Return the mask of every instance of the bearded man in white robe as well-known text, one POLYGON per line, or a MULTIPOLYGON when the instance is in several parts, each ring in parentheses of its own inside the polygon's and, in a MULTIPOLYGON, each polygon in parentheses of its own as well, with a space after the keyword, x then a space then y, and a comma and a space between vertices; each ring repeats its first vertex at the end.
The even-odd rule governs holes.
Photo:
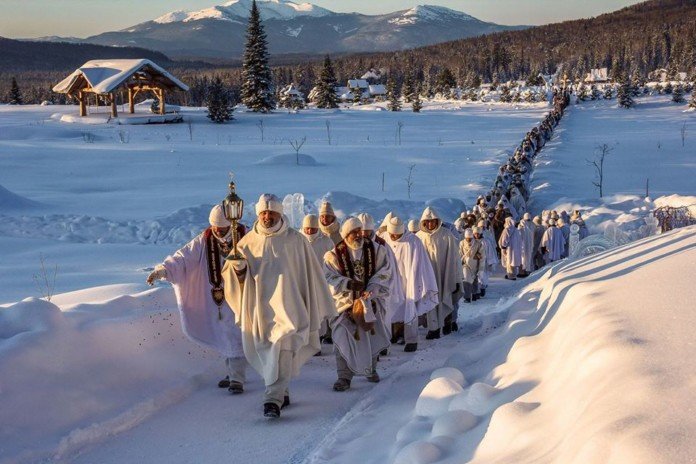
POLYGON ((441 334, 448 335, 452 330, 452 313, 456 307, 461 295, 463 277, 459 252, 459 243, 453 234, 447 229, 443 227, 441 219, 433 208, 427 207, 421 216, 420 229, 416 236, 422 241, 428 253, 438 285, 438 305, 427 314, 427 324, 428 332, 425 339, 439 339, 441 334))
POLYGON ((387 304, 393 270, 390 266, 387 248, 362 236, 362 224, 356 217, 348 217, 344 222, 341 228, 342 241, 331 251, 326 254, 324 260, 324 271, 332 292, 338 316, 334 318, 331 324, 337 365, 337 380, 332 387, 336 391, 345 391, 349 389, 354 375, 366 376, 368 382, 379 382, 380 378, 376 370, 379 353, 390 345, 390 335, 387 325, 387 304))
MULTIPOLYGON (((319 220, 317 216, 313 214, 308 214, 303 218, 302 233, 310 243, 321 266, 323 266, 323 256, 335 246, 331 239, 320 231, 319 226, 319 220)), ((331 333, 328 320, 323 320, 320 331, 320 339, 324 342, 330 344, 332 343, 331 333)), ((319 351, 317 355, 322 354, 319 351)))
POLYGON ((565 248, 565 240, 562 231, 556 227, 556 219, 549 219, 549 226, 543 234, 540 245, 540 250, 544 258, 546 264, 556 261, 562 258, 565 248))
POLYGON ((320 231, 332 240, 335 245, 339 243, 342 239, 340 235, 340 224, 337 218, 330 202, 324 201, 321 205, 319 212, 320 231))
POLYGON ((235 394, 242 393, 247 362, 244 356, 241 333, 234 321, 234 316, 224 297, 223 281, 221 272, 225 258, 232 248, 231 239, 232 235, 231 224, 225 217, 220 204, 211 209, 209 217, 210 227, 197 236, 171 256, 167 257, 162 264, 157 265, 147 279, 148 285, 153 285, 155 280, 165 279, 173 285, 180 313, 183 333, 191 340, 201 345, 214 350, 225 356, 228 375, 217 384, 221 388, 228 388, 229 392, 235 394))
POLYGON ((288 219, 282 214, 282 203, 275 195, 263 194, 256 205, 257 220, 252 229, 238 242, 238 250, 245 259, 237 260, 227 260, 222 272, 225 283, 225 298, 235 313, 237 323, 241 328, 244 352, 248 361, 263 378, 266 386, 264 397, 264 416, 268 418, 279 418, 281 407, 289 405, 288 384, 292 377, 297 376, 302 365, 320 350, 319 333, 321 322, 335 314, 331 296, 320 265, 309 242, 297 231, 289 227, 288 219))
POLYGON ((522 242, 520 234, 515 225, 515 221, 509 217, 505 221, 505 227, 502 232, 499 241, 499 245, 501 249, 502 262, 506 270, 505 278, 509 280, 516 280, 517 274, 522 262, 522 242))
POLYGON ((520 273, 517 275, 520 277, 526 277, 535 270, 534 263, 534 257, 536 250, 534 247, 534 236, 536 228, 531 219, 531 215, 527 211, 524 215, 518 226, 522 244, 522 261, 520 273))
POLYGON ((401 304, 396 307, 391 319, 392 324, 403 324, 403 335, 405 344, 404 352, 413 352, 417 351, 418 337, 418 318, 430 311, 439 303, 437 281, 427 252, 421 241, 413 234, 406 231, 403 221, 397 217, 392 217, 387 227, 386 244, 393 252, 396 259, 396 270, 401 282, 401 287, 403 294, 401 304))
POLYGON ((464 239, 460 242, 460 246, 459 250, 462 257, 463 283, 463 288, 464 298, 466 302, 471 303, 473 299, 474 291, 474 286, 481 268, 483 266, 482 262, 485 257, 482 243, 474 238, 473 229, 466 229, 464 232, 464 239))

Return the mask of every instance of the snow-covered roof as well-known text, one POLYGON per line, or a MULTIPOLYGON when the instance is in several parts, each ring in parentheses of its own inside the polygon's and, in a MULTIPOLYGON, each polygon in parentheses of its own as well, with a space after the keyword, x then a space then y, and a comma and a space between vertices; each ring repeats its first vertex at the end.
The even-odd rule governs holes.
POLYGON ((184 91, 188 91, 189 87, 177 79, 164 69, 148 59, 115 59, 111 60, 92 60, 87 62, 62 81, 53 87, 53 91, 59 93, 68 93, 74 90, 73 86, 82 78, 86 80, 94 93, 103 94, 111 92, 137 73, 144 73, 149 74, 157 78, 157 83, 166 88, 178 88, 184 91))
POLYGON ((361 79, 365 80, 370 79, 380 79, 380 74, 379 74, 373 70, 370 70, 361 76, 361 79))
POLYGON ((370 95, 386 95, 387 91, 385 85, 379 84, 375 85, 369 85, 369 91, 370 95))
POLYGON ((305 98, 303 94, 294 84, 290 84, 280 92, 284 95, 290 95, 301 98, 305 98))
POLYGON ((348 87, 353 88, 367 89, 369 86, 368 82, 364 79, 352 79, 348 80, 348 87))
POLYGON ((608 81, 608 70, 605 66, 605 68, 599 68, 593 69, 586 75, 585 81, 590 82, 604 82, 608 81))

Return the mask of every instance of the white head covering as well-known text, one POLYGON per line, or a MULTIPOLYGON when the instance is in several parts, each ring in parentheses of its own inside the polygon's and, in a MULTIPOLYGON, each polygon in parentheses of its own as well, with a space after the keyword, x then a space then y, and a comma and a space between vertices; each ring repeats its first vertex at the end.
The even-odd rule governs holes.
POLYGON ((511 217, 507 217, 505 220, 505 227, 513 227, 515 226, 515 222, 513 218, 511 217))
POLYGON ((283 215, 283 209, 282 204, 278 197, 273 194, 264 193, 260 196, 258 201, 255 206, 255 210, 258 217, 263 211, 273 211, 283 215))
POLYGON ((485 222, 484 220, 480 220, 477 224, 478 227, 482 229, 485 227, 485 222))
POLYGON ((400 218, 396 217, 392 217, 389 222, 387 226, 387 231, 389 234, 400 235, 405 233, 405 226, 403 222, 400 218))
POLYGON ((388 212, 387 214, 380 225, 380 229, 384 228, 386 229, 391 218, 394 216, 392 212, 388 212))
POLYGON ((472 229, 467 228, 464 232, 464 238, 473 238, 473 233, 472 229))
POLYGON ((345 239, 352 230, 358 229, 362 229, 362 224, 360 220, 355 217, 350 217, 346 218, 341 227, 340 232, 342 238, 345 239))
POLYGON ((317 216, 313 214, 309 214, 304 217, 302 225, 302 228, 309 228, 318 229, 319 227, 319 221, 317 216))
POLYGON ((476 234, 482 234, 482 229, 479 227, 474 227, 473 229, 473 233, 476 234))
POLYGON ((440 219, 436 211, 431 207, 426 207, 422 214, 421 218, 419 219, 422 221, 436 219, 440 219))
POLYGON ((523 219, 528 221, 532 219, 531 214, 528 212, 526 212, 525 214, 524 212, 523 219))
POLYGON ((221 204, 216 204, 211 210, 209 216, 209 222, 211 226, 220 227, 227 227, 231 226, 231 222, 225 217, 221 204))
POLYGON ((533 220, 534 224, 539 225, 541 225, 542 221, 541 216, 535 216, 533 220))
POLYGON ((330 202, 326 201, 324 201, 321 205, 320 209, 319 210, 319 215, 330 215, 335 216, 335 215, 334 211, 330 202))
POLYGON ((555 226, 556 222, 556 220, 552 218, 548 220, 548 224, 551 226, 555 226))
POLYGON ((415 233, 419 231, 419 228, 418 221, 414 220, 410 220, 408 224, 408 228, 410 232, 415 233))
POLYGON ((373 218, 370 214, 366 213, 361 213, 357 215, 357 219, 361 220, 363 230, 374 231, 375 229, 375 222, 373 218))

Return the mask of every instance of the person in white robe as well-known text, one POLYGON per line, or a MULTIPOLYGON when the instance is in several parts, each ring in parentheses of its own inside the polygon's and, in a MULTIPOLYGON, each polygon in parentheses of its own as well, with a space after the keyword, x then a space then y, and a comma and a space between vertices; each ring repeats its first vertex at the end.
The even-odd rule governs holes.
MULTIPOLYGON (((484 297, 488 283, 489 276, 492 269, 492 264, 489 269, 488 253, 490 252, 495 253, 495 245, 484 237, 482 227, 474 227, 473 229, 474 239, 480 242, 481 246, 480 250, 481 256, 479 268, 476 279, 474 283, 474 294, 472 299, 476 300, 484 297)), ((499 259, 495 256, 495 263, 499 259)))
POLYGON ((376 370, 379 353, 390 345, 390 334, 388 328, 386 304, 389 298, 390 282, 393 272, 386 247, 376 242, 362 236, 362 224, 356 217, 348 217, 341 227, 342 242, 324 256, 324 273, 330 286, 338 316, 334 317, 331 323, 337 367, 337 379, 333 386, 334 391, 345 391, 349 389, 354 375, 365 376, 369 382, 379 382, 380 378, 376 370))
POLYGON ((499 241, 499 245, 501 250, 502 262, 506 270, 505 278, 511 280, 516 280, 518 270, 522 263, 522 242, 520 234, 515 225, 515 221, 509 217, 505 221, 505 227, 502 232, 499 241))
POLYGON ((575 210, 571 216, 570 220, 572 224, 578 225, 580 229, 579 234, 579 239, 581 240, 585 238, 589 235, 589 231, 580 211, 581 210, 575 210))
POLYGON ((463 234, 467 227, 467 212, 463 211, 458 218, 454 221, 454 226, 460 234, 463 234))
POLYGON ((338 243, 342 240, 340 236, 340 224, 337 218, 330 202, 324 201, 321 205, 319 211, 319 219, 321 232, 333 241, 334 245, 338 243))
POLYGON ((424 245, 429 256, 438 284, 438 305, 427 314, 427 324, 428 332, 425 339, 439 339, 441 334, 448 335, 452 330, 452 313, 457 306, 458 301, 461 297, 463 274, 462 276, 461 257, 459 253, 459 243, 453 234, 447 229, 443 227, 441 219, 432 207, 427 207, 422 214, 420 222, 420 229, 417 235, 424 245))
POLYGON ((244 352, 247 359, 264 380, 266 388, 264 394, 264 417, 279 418, 281 408, 289 404, 288 382, 299 373, 300 367, 320 350, 319 332, 322 321, 335 315, 332 298, 321 267, 309 242, 297 231, 291 228, 283 213, 282 202, 274 195, 263 193, 256 204, 257 219, 251 230, 238 242, 238 249, 244 259, 226 261, 223 271, 226 300, 235 313, 237 323, 241 329, 244 352))
POLYGON ((417 233, 420 229, 419 221, 415 220, 409 220, 408 225, 408 231, 412 233, 413 234, 417 234, 417 233))
POLYGON ((562 215, 560 216, 556 223, 557 228, 562 232, 564 240, 564 250, 561 257, 564 258, 568 256, 569 247, 570 231, 570 227, 564 219, 562 215))
POLYGON ((400 304, 396 307, 391 319, 392 324, 403 324, 403 335, 405 344, 404 352, 413 352, 417 350, 418 338, 418 318, 430 311, 439 303, 437 281, 427 252, 422 242, 413 234, 405 230, 405 225, 399 217, 392 217, 387 227, 386 243, 396 257, 396 273, 400 278, 403 297, 400 304))
POLYGON ((478 277, 479 272, 483 264, 484 255, 483 246, 480 241, 476 240, 472 229, 466 229, 464 233, 464 238, 460 243, 459 251, 462 258, 461 260, 463 273, 463 287, 464 299, 468 304, 473 301, 475 283, 478 277))
MULTIPOLYGON (((320 264, 323 266, 323 259, 325 254, 335 246, 333 242, 330 238, 320 231, 319 226, 319 220, 317 216, 313 214, 308 214, 303 218, 302 233, 311 245, 320 264)), ((320 340, 328 344, 332 343, 330 327, 328 319, 325 319, 322 323, 320 331, 320 340)), ((319 351, 317 355, 322 354, 319 351)))
POLYGON ((543 234, 540 245, 540 250, 544 258, 546 264, 556 261, 562 258, 565 247, 565 240, 562 231, 556 227, 556 223, 555 219, 549 219, 549 226, 543 234))
POLYGON ((540 246, 542 238, 546 229, 543 225, 541 216, 534 216, 533 222, 534 226, 534 241, 533 245, 534 253, 534 262, 535 270, 540 268, 544 266, 544 259, 543 255, 540 250, 540 246))
POLYGON ((515 185, 511 190, 511 194, 510 203, 514 208, 517 214, 516 218, 522 217, 526 211, 526 203, 524 198, 517 187, 515 185))
POLYGON ((162 264, 157 265, 147 279, 148 285, 154 285, 154 281, 162 279, 169 281, 173 285, 181 318, 182 330, 189 339, 205 347, 213 349, 224 356, 228 373, 226 377, 217 384, 221 388, 228 388, 229 392, 235 394, 242 393, 247 364, 243 353, 241 333, 234 321, 234 315, 224 299, 223 282, 221 272, 225 257, 231 249, 231 224, 225 217, 220 205, 215 205, 209 215, 209 227, 172 255, 167 257, 162 264))
POLYGON ((520 277, 526 277, 535 270, 534 261, 534 257, 536 250, 534 247, 534 234, 536 228, 532 221, 531 214, 526 212, 523 217, 518 226, 518 229, 520 233, 522 245, 522 262, 520 271, 518 275, 520 277))

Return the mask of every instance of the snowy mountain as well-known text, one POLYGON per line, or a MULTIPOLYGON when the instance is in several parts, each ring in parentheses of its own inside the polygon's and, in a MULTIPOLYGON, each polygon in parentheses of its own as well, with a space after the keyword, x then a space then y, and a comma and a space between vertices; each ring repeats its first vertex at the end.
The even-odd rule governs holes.
MULTIPOLYGON (((502 26, 481 21, 467 14, 440 6, 420 5, 409 9, 382 15, 366 15, 358 13, 337 13, 309 3, 297 3, 287 0, 258 0, 258 4, 268 38, 271 54, 301 53, 306 54, 399 50, 522 27, 514 26, 502 26)), ((163 52, 172 57, 238 58, 243 48, 247 20, 252 0, 231 0, 223 4, 196 11, 174 11, 149 21, 118 31, 108 32, 86 38, 83 42, 113 46, 139 46, 163 52)))

